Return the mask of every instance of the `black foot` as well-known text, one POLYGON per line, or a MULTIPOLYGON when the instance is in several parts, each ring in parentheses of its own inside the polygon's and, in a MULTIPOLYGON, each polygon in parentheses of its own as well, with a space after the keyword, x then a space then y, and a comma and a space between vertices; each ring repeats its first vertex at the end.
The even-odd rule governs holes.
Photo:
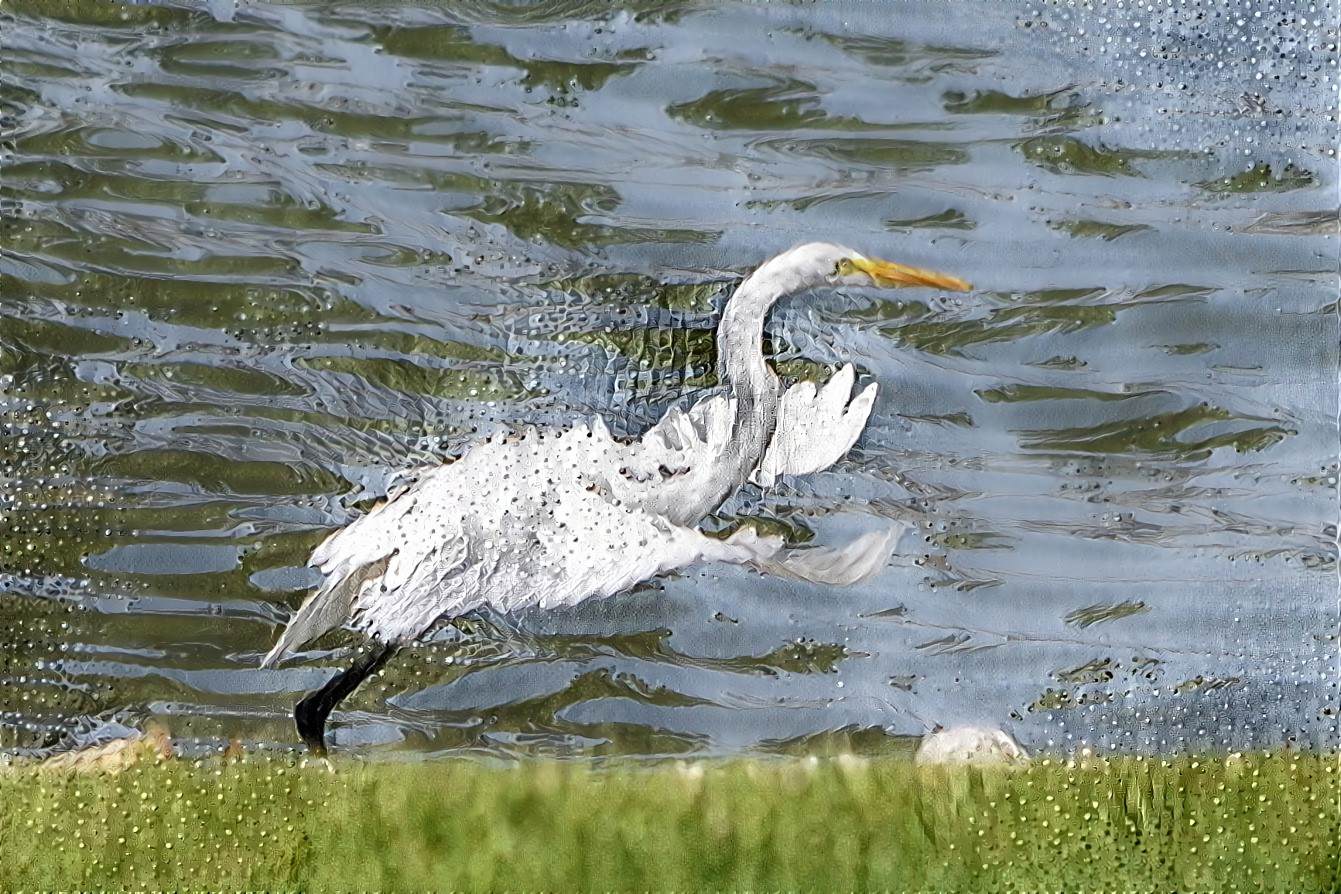
POLYGON ((311 753, 316 756, 325 756, 327 752, 324 736, 325 726, 328 717, 337 704, 351 693, 367 677, 382 667, 397 652, 397 646, 390 644, 374 643, 368 652, 363 655, 349 668, 329 680, 320 690, 310 693, 297 703, 294 711, 295 723, 300 737, 311 753))

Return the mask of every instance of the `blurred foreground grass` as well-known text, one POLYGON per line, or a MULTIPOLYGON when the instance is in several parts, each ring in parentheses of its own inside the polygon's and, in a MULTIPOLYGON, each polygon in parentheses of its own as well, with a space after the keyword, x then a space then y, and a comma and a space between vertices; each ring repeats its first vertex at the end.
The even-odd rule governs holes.
POLYGON ((685 763, 483 763, 461 760, 413 763, 299 763, 295 758, 254 756, 238 762, 142 760, 117 773, 37 770, 29 766, 0 770, 0 890, 112 888, 370 890, 524 889, 689 890, 699 889, 1162 890, 1338 891, 1338 757, 1333 755, 1281 753, 1175 760, 1123 758, 1074 764, 1040 761, 1024 769, 914 766, 909 759, 807 758, 685 763))

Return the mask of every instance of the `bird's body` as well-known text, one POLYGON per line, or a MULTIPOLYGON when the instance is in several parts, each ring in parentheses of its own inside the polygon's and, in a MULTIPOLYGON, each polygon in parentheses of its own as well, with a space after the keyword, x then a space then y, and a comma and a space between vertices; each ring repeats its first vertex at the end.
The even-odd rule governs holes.
MULTIPOLYGON (((686 410, 674 409, 635 442, 616 440, 598 419, 563 430, 531 430, 478 443, 453 462, 422 472, 405 490, 323 541, 310 558, 325 580, 294 617, 263 662, 267 667, 304 642, 347 621, 389 648, 413 640, 441 620, 483 607, 505 613, 528 607, 552 608, 623 591, 642 581, 702 561, 746 562, 783 575, 825 583, 849 583, 881 568, 900 529, 875 532, 839 550, 786 550, 780 538, 759 537, 747 528, 724 540, 704 536, 695 526, 748 480, 769 487, 779 476, 811 473, 835 463, 854 444, 872 410, 877 388, 872 383, 853 398, 854 372, 849 364, 822 387, 804 381, 785 390, 761 354, 765 314, 781 296, 819 285, 836 285, 859 276, 885 284, 966 285, 946 276, 874 261, 846 249, 814 242, 768 261, 741 285, 725 309, 718 337, 719 390, 686 410)), ((299 705, 299 727, 310 747, 322 750, 325 714, 372 669, 372 661, 346 672, 299 705), (304 703, 315 716, 304 722, 304 703)))

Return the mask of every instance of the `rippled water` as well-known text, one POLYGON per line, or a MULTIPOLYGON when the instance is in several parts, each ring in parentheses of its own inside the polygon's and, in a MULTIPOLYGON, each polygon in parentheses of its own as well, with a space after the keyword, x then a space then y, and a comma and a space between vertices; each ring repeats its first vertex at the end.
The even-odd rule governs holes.
POLYGON ((27 750, 155 716, 189 744, 292 745, 291 703, 346 662, 352 634, 330 634, 278 671, 256 667, 313 577, 302 567, 313 545, 382 495, 397 468, 441 460, 500 427, 601 415, 616 433, 637 434, 669 406, 711 388, 715 317, 738 277, 775 252, 816 237, 972 280, 972 295, 853 292, 809 296, 780 306, 769 328, 776 364, 790 375, 820 375, 848 360, 883 387, 873 420, 851 455, 832 470, 766 493, 744 490, 709 525, 723 529, 749 519, 801 541, 835 542, 893 517, 915 522, 922 537, 874 582, 846 591, 789 583, 737 568, 707 567, 573 610, 465 620, 402 655, 335 715, 334 744, 411 752, 638 753, 895 747, 939 723, 1001 724, 1029 747, 1151 750, 1337 743, 1337 340, 1336 10, 1320 4, 1264 2, 1231 16, 1214 4, 915 3, 875 5, 605 4, 210 4, 210 10, 75 2, 6 4, 0 89, 4 120, 0 494, 0 744, 27 750))

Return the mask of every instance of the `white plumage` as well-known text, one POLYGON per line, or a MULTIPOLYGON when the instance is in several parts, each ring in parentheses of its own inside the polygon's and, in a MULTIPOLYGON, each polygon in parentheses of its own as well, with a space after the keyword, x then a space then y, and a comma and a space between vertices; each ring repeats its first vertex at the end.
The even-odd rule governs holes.
MULTIPOLYGON (((478 443, 454 462, 423 472, 403 491, 322 542, 310 558, 325 577, 262 661, 268 667, 319 634, 349 621, 369 636, 392 646, 412 640, 440 621, 484 606, 504 613, 527 607, 551 608, 620 592, 652 577, 702 561, 748 563, 784 576, 831 584, 853 583, 882 569, 903 527, 873 532, 840 549, 785 549, 781 538, 759 536, 749 527, 724 540, 708 537, 693 527, 748 480, 767 488, 783 476, 812 473, 832 465, 849 450, 866 424, 878 390, 872 383, 853 398, 855 371, 847 364, 822 387, 804 381, 785 390, 762 356, 763 323, 768 310, 784 295, 824 285, 935 285, 963 290, 968 285, 951 277, 871 259, 837 246, 812 242, 772 259, 745 280, 729 301, 718 330, 718 375, 721 389, 685 410, 673 409, 635 442, 616 441, 599 419, 564 430, 531 430, 478 443)), ((311 744, 321 746, 322 713, 311 744)))
POLYGON ((762 487, 771 487, 781 475, 804 475, 828 468, 848 452, 864 428, 877 395, 878 385, 871 383, 855 397, 850 398, 856 371, 847 363, 821 388, 808 381, 797 383, 783 394, 779 405, 777 426, 760 464, 750 475, 750 481, 762 487))

